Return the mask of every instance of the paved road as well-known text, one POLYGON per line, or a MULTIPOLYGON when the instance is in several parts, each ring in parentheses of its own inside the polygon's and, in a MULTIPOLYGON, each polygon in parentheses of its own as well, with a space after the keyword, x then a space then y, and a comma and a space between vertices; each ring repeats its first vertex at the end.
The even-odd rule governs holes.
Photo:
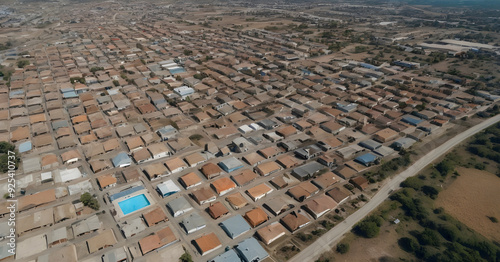
POLYGON ((380 205, 388 196, 390 191, 398 189, 401 182, 407 178, 418 174, 424 168, 438 158, 463 141, 491 125, 500 121, 500 115, 497 115, 457 135, 440 146, 431 151, 417 161, 407 169, 396 176, 382 187, 376 195, 365 205, 331 230, 322 236, 309 246, 290 259, 289 262, 305 262, 313 261, 318 258, 321 254, 330 250, 346 233, 350 231, 352 227, 380 205))

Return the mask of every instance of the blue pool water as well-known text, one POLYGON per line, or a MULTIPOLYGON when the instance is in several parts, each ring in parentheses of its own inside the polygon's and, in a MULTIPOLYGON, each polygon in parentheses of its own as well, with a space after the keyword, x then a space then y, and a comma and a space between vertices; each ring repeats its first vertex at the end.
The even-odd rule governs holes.
POLYGON ((144 194, 141 194, 122 201, 118 203, 124 215, 126 215, 137 210, 141 209, 150 205, 150 203, 144 194))

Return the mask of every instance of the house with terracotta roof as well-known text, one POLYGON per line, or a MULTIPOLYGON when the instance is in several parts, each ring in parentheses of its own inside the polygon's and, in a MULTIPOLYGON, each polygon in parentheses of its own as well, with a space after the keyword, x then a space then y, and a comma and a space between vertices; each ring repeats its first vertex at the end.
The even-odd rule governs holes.
POLYGON ((168 226, 140 240, 139 241, 139 246, 143 255, 144 255, 154 250, 156 250, 172 244, 178 241, 177 237, 175 235, 171 229, 168 226))
POLYGON ((264 227, 256 231, 257 236, 267 245, 271 244, 273 242, 286 234, 286 231, 282 224, 278 222, 274 222, 269 225, 264 227))
POLYGON ((210 188, 206 187, 205 188, 201 188, 196 190, 191 193, 193 197, 194 200, 200 205, 201 205, 212 202, 216 200, 216 196, 215 194, 210 188))
POLYGON ((287 138, 297 133, 298 132, 296 128, 291 125, 286 125, 288 126, 284 126, 277 129, 276 132, 279 135, 285 138, 287 138))
POLYGON ((273 192, 273 189, 264 183, 253 187, 247 190, 246 193, 251 197, 253 201, 256 201, 260 199, 273 192))
POLYGON ((273 173, 280 171, 282 168, 280 165, 273 161, 272 161, 258 165, 255 169, 256 172, 262 176, 267 176, 273 173))
POLYGON ((176 173, 181 171, 187 168, 187 166, 185 162, 181 159, 177 157, 167 160, 164 164, 169 170, 171 174, 176 173))
POLYGON ((160 206, 155 209, 143 214, 142 217, 143 215, 144 220, 148 226, 149 227, 153 226, 159 223, 164 221, 168 221, 168 219, 165 213, 160 206))
POLYGON ((216 192, 219 196, 223 196, 224 195, 237 187, 235 183, 228 177, 223 177, 212 182, 211 185, 211 186, 216 192))
POLYGON ((369 181, 365 178, 363 176, 359 176, 357 177, 351 178, 349 182, 353 184, 356 187, 361 190, 365 190, 369 185, 369 181))
POLYGON ((168 169, 161 163, 152 163, 154 164, 149 164, 143 167, 143 171, 148 178, 152 181, 168 175, 168 169))
POLYGON ((320 126, 323 130, 329 133, 336 134, 337 134, 346 128, 342 125, 336 122, 334 121, 336 120, 330 120, 330 121, 323 123, 320 126))
POLYGON ((336 208, 339 205, 333 199, 325 195, 320 196, 310 200, 304 205, 304 209, 310 213, 315 219, 317 219, 328 212, 336 208))
POLYGON ((127 138, 125 141, 125 143, 127 146, 130 152, 132 152, 136 150, 138 150, 144 147, 145 146, 143 141, 142 140, 140 136, 136 136, 136 137, 127 138))
POLYGON ((254 166, 261 163, 261 162, 265 160, 262 156, 255 152, 251 152, 242 157, 242 159, 246 162, 251 166, 254 166))
POLYGON ((197 175, 193 172, 191 172, 179 178, 179 182, 187 189, 200 185, 202 183, 202 179, 197 175))
POLYGON ((187 162, 190 167, 194 167, 206 161, 206 159, 201 153, 197 152, 194 153, 189 155, 184 158, 186 162, 187 162))
POLYGON ((226 201, 230 204, 233 209, 237 210, 246 206, 247 204, 248 206, 248 201, 240 194, 242 193, 237 192, 226 197, 226 201))
POLYGON ((315 194, 319 192, 319 188, 318 188, 313 184, 309 181, 305 181, 298 184, 298 185, 291 188, 286 192, 296 200, 300 202, 303 202, 304 200, 309 198, 315 194))
POLYGON ((282 166, 284 167, 282 168, 288 169, 296 166, 302 162, 302 161, 298 159, 291 155, 284 155, 277 158, 276 162, 282 166))
POLYGON ((258 176, 257 174, 250 169, 247 169, 235 175, 231 175, 231 178, 236 182, 239 187, 243 186, 255 180, 258 176))
POLYGON ((70 164, 75 163, 81 159, 82 159, 82 157, 80 153, 75 149, 73 150, 67 151, 61 154, 61 158, 64 164, 70 164))
POLYGON ((97 180, 101 189, 105 189, 107 188, 116 186, 117 182, 117 179, 111 174, 106 174, 108 175, 103 175, 98 177, 97 180))
POLYGON ((259 207, 257 207, 253 209, 247 212, 246 212, 244 217, 252 227, 253 228, 254 228, 265 222, 269 219, 269 216, 259 207))
POLYGON ((311 222, 311 219, 305 214, 301 211, 294 211, 286 215, 280 219, 280 222, 292 233, 298 230, 307 225, 311 222))
POLYGON ((325 189, 331 186, 340 181, 340 178, 332 172, 331 171, 327 171, 329 172, 324 173, 312 180, 312 183, 317 186, 321 189, 325 189))
POLYGON ((105 229, 99 234, 91 238, 86 241, 88 248, 89 253, 93 253, 98 251, 107 247, 111 247, 117 243, 117 240, 115 235, 112 229, 108 228, 106 229, 105 229))
POLYGON ((345 190, 339 187, 336 187, 326 192, 326 195, 330 196, 330 197, 340 205, 341 204, 348 200, 350 197, 350 193, 345 190))
POLYGON ((223 170, 217 165, 213 163, 208 163, 204 165, 203 165, 200 170, 204 176, 208 179, 210 179, 218 176, 222 174, 223 172, 223 170))
POLYGON ((161 143, 156 143, 148 146, 147 148, 151 154, 153 159, 157 159, 169 156, 172 154, 165 144, 161 143))
POLYGON ((212 252, 217 249, 221 247, 222 247, 222 245, 220 241, 215 234, 213 232, 206 235, 204 235, 194 240, 194 244, 202 256, 212 252))
POLYGON ((390 128, 386 128, 376 132, 373 137, 373 139, 379 142, 384 143, 392 140, 396 138, 397 138, 399 133, 390 128))
POLYGON ((152 157, 150 153, 147 148, 143 148, 133 152, 131 155, 135 162, 139 164, 147 161, 152 159, 152 157))
POLYGON ((112 138, 103 142, 102 145, 104 149, 105 152, 109 152, 119 148, 120 147, 120 143, 119 143, 118 139, 114 138, 112 138))
POLYGON ((217 219, 229 213, 229 211, 220 201, 213 203, 207 208, 207 211, 213 219, 217 219))
POLYGON ((52 202, 56 200, 56 194, 55 189, 46 189, 48 190, 41 191, 30 195, 26 195, 19 198, 18 201, 18 207, 19 211, 21 211, 36 207, 45 204, 52 202))
POLYGON ((283 153, 283 151, 279 148, 275 146, 271 146, 257 151, 260 155, 261 154, 264 158, 269 159, 273 157, 277 156, 283 153))

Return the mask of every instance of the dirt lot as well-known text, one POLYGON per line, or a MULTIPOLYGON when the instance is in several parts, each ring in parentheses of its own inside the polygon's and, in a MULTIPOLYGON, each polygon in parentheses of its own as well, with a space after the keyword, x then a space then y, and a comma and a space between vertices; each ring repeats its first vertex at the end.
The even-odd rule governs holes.
POLYGON ((493 217, 500 218, 500 178, 489 172, 466 168, 458 168, 457 170, 460 175, 447 189, 440 193, 438 198, 435 203, 439 207, 443 207, 445 211, 469 227, 488 238, 500 242, 500 223, 494 223, 487 217, 493 217))
POLYGON ((399 248, 397 243, 400 236, 396 231, 397 226, 393 224, 388 224, 386 221, 386 225, 381 227, 379 236, 375 238, 369 239, 355 236, 351 233, 346 239, 350 237, 357 238, 353 241, 348 241, 350 244, 350 249, 348 253, 341 255, 339 253, 335 253, 335 261, 365 261, 369 262, 384 261, 400 261, 399 258, 404 258, 408 259, 412 256, 399 248))

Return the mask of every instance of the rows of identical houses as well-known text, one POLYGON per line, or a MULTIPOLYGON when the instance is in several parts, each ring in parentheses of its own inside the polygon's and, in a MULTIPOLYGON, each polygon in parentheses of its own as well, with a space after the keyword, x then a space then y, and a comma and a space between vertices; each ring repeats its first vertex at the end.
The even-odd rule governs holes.
MULTIPOLYGON (((22 160, 17 176, 18 209, 16 231, 19 251, 15 259, 35 259, 39 261, 54 261, 62 257, 69 261, 130 261, 182 243, 199 261, 262 261, 270 255, 267 245, 290 236, 347 201, 352 193, 341 186, 349 182, 362 191, 370 186, 362 173, 382 160, 392 157, 457 119, 463 118, 496 98, 492 96, 472 96, 455 81, 422 76, 407 69, 418 69, 419 65, 402 61, 379 66, 353 61, 316 62, 307 58, 313 53, 328 52, 325 46, 300 39, 292 34, 277 34, 262 30, 248 30, 240 34, 232 29, 185 30, 167 21, 152 21, 148 19, 129 26, 65 24, 59 30, 64 33, 77 32, 80 36, 27 50, 30 64, 12 74, 9 85, 4 82, 0 85, 0 139, 15 144, 22 160), (116 199, 124 199, 143 193, 148 205, 129 213, 122 211, 116 199), (90 192, 98 198, 105 213, 92 211, 77 200, 85 192, 90 192)), ((0 232, 7 232, 8 202, 4 199, 0 204, 0 232)), ((14 256, 1 244, 0 259, 10 259, 14 256)))

